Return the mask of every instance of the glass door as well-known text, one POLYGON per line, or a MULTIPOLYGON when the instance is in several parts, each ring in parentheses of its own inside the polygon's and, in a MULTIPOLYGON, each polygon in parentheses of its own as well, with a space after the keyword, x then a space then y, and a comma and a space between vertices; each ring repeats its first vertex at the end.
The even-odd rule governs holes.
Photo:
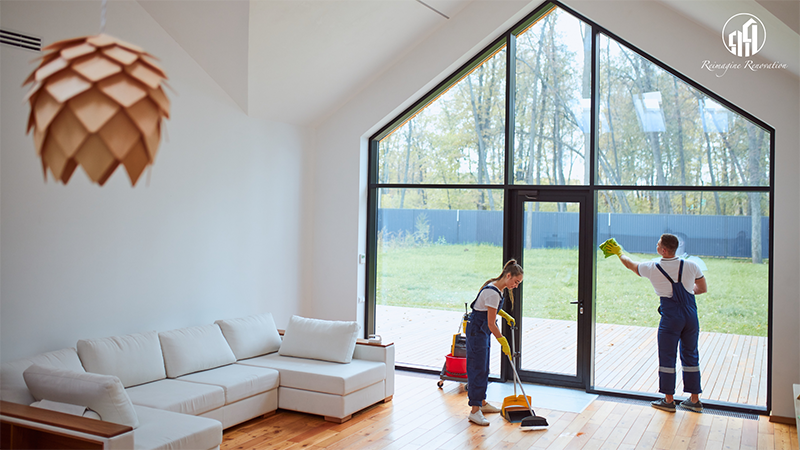
POLYGON ((523 191, 516 195, 512 254, 518 255, 526 275, 516 294, 513 314, 519 325, 514 339, 517 345, 518 355, 516 363, 522 380, 565 386, 588 388, 591 339, 591 260, 582 253, 581 248, 592 248, 591 215, 588 210, 588 193, 567 191, 523 191))

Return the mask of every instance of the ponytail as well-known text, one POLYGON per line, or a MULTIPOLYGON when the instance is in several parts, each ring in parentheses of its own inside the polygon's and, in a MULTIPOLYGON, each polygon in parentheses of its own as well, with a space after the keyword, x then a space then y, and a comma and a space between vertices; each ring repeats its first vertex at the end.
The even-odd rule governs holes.
MULTIPOLYGON (((500 275, 492 279, 486 281, 481 288, 482 289, 490 283, 500 280, 508 274, 514 276, 523 275, 523 268, 519 265, 515 259, 511 259, 507 262, 506 262, 500 275)), ((513 312, 514 303, 513 290, 508 290, 512 308, 511 309, 513 312)))

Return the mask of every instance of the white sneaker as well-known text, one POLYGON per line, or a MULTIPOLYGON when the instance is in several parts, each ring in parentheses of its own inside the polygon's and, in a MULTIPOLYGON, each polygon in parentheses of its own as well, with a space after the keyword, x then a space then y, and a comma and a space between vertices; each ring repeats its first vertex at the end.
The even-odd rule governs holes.
POLYGON ((469 421, 481 426, 488 426, 490 423, 484 416, 480 409, 474 413, 470 413, 468 417, 469 421))
POLYGON ((483 413, 500 413, 501 409, 487 402, 486 404, 485 404, 480 407, 480 411, 483 413))

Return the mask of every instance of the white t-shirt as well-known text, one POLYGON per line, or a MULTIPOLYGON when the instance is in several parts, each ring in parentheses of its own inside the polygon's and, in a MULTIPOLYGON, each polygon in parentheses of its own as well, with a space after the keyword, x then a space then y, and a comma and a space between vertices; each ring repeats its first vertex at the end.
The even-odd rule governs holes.
POLYGON ((479 311, 487 311, 489 306, 497 310, 501 299, 501 295, 494 289, 488 287, 489 286, 495 286, 493 282, 488 284, 487 288, 482 290, 479 295, 473 309, 479 311))
MULTIPOLYGON (((660 297, 672 297, 672 286, 669 280, 661 273, 656 266, 657 262, 676 283, 677 282, 681 259, 677 257, 671 258, 663 258, 659 261, 650 261, 637 264, 639 275, 649 279, 654 288, 656 294, 660 297)), ((702 271, 696 263, 688 260, 683 260, 684 264, 681 282, 685 289, 692 295, 696 280, 704 277, 702 271)))

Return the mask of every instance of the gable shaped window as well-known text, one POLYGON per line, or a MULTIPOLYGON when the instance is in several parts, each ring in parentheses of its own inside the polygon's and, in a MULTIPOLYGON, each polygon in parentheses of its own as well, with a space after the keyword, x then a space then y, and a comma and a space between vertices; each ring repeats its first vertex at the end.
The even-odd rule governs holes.
MULTIPOLYGON (((599 243, 612 236, 639 262, 656 258, 655 243, 665 231, 680 237, 678 256, 698 262, 708 278, 709 292, 697 299, 700 324, 700 367, 704 382, 703 402, 754 411, 769 411, 770 266, 773 192, 774 130, 763 122, 555 0, 540 6, 370 138, 367 245, 367 330, 397 344, 396 365, 439 374, 446 368, 446 356, 467 306, 487 279, 496 275, 510 257, 522 260, 526 275, 512 313, 521 329, 517 342, 521 354, 519 368, 524 380, 624 395, 656 395, 655 332, 658 325, 657 302, 650 286, 596 250, 599 243), (726 354, 741 355, 736 361, 727 361, 726 354)), ((492 377, 509 378, 496 344, 489 359, 492 377)))

